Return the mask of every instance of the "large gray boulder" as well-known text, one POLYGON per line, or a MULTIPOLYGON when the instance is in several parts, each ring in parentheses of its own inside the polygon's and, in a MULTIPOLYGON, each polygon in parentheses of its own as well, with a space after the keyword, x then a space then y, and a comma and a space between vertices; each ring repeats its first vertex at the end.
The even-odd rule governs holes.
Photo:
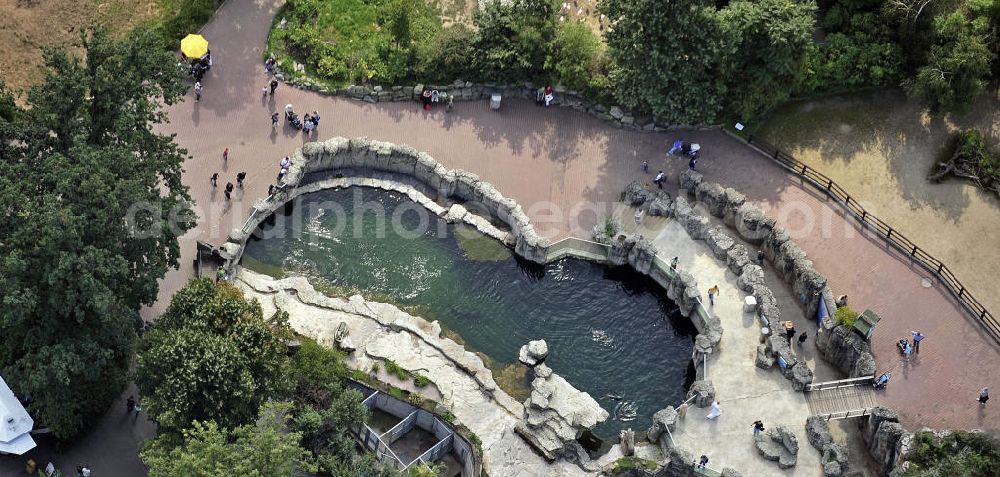
POLYGON ((791 378, 793 390, 799 391, 803 391, 807 386, 813 382, 814 378, 814 373, 805 362, 799 361, 792 369, 792 374, 791 378))
POLYGON ((632 247, 628 254, 628 261, 637 272, 644 274, 649 274, 657 253, 656 249, 653 244, 649 241, 639 237, 632 247))
POLYGON ((717 183, 711 182, 703 182, 696 188, 696 197, 698 201, 704 203, 711 215, 721 218, 724 217, 725 207, 726 203, 725 198, 725 191, 723 187, 717 183))
POLYGON ((670 194, 662 191, 656 195, 656 198, 651 201, 648 206, 648 214, 651 216, 670 216, 672 209, 672 203, 670 194))
POLYGON ((697 381, 694 381, 688 391, 687 398, 695 397, 694 404, 700 407, 709 407, 715 400, 715 391, 713 383, 709 380, 701 380, 697 381))
POLYGON ((849 469, 849 456, 847 447, 841 444, 831 443, 824 446, 822 452, 821 463, 823 466, 824 477, 840 477, 846 473, 849 469))
POLYGON ((757 434, 754 438, 755 446, 761 456, 768 460, 777 461, 780 469, 787 469, 795 466, 797 462, 798 443, 797 439, 791 431, 784 425, 779 425, 764 433, 757 434))
POLYGON ((761 344, 757 346, 757 350, 755 362, 755 366, 761 369, 768 369, 773 366, 774 360, 769 353, 765 344, 761 344))
POLYGON ((736 244, 727 251, 726 262, 730 270, 737 276, 741 275, 744 267, 750 263, 750 256, 749 252, 745 246, 741 244, 736 244))
POLYGON ((768 218, 760 208, 752 204, 745 203, 736 209, 733 224, 741 237, 748 242, 757 245, 762 244, 771 232, 775 223, 773 219, 768 218))
POLYGON ((521 363, 531 367, 537 366, 543 362, 547 356, 548 352, 547 344, 545 340, 532 340, 520 348, 518 358, 521 363))
POLYGON ((750 263, 744 265, 742 272, 738 277, 736 283, 738 288, 747 293, 752 293, 755 285, 765 285, 765 276, 762 268, 756 264, 750 263))
POLYGON ((685 170, 678 175, 680 189, 693 197, 696 193, 698 186, 704 181, 702 174, 691 170, 685 170))
POLYGON ((627 185, 625 189, 622 193, 622 201, 627 204, 634 207, 638 207, 654 199, 654 194, 643 186, 643 184, 638 181, 634 181, 627 185))
POLYGON ((524 418, 514 429, 550 461, 558 457, 566 446, 574 442, 583 432, 608 419, 609 415, 588 393, 579 391, 545 365, 541 364, 535 367, 535 377, 531 384, 531 394, 524 404, 525 413, 524 418))
POLYGON ((655 413, 652 417, 653 423, 647 432, 647 438, 650 442, 657 443, 666 430, 674 431, 678 415, 677 411, 672 407, 667 407, 655 413))
POLYGON ((833 438, 827 420, 817 416, 809 416, 806 422, 806 434, 808 442, 815 448, 821 451, 829 444, 833 443, 833 438))
POLYGON ((735 242, 733 238, 724 232, 721 227, 717 226, 706 230, 704 234, 704 239, 706 244, 716 257, 718 259, 725 260, 729 249, 734 246, 735 242))

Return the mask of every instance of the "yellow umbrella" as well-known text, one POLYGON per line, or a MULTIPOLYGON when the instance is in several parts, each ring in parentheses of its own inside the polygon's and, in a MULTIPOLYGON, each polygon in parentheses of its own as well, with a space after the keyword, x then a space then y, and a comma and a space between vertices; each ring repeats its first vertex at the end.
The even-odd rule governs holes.
POLYGON ((203 57, 208 51, 208 41, 203 36, 196 34, 189 34, 181 40, 181 51, 187 58, 196 59, 203 57))

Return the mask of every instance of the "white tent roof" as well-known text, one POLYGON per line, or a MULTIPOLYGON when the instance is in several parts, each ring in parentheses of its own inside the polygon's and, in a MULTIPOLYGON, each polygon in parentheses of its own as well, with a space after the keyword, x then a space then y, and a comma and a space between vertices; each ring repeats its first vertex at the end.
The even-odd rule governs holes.
POLYGON ((15 396, 4 380, 0 376, 0 452, 16 454, 22 454, 36 445, 29 434, 34 425, 33 420, 15 396))

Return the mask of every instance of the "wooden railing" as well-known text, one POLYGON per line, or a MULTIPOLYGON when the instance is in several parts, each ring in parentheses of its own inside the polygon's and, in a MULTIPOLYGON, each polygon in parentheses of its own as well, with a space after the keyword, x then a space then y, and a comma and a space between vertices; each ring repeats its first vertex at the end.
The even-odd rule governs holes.
POLYGON ((762 152, 774 161, 843 206, 856 219, 867 229, 874 232, 931 273, 938 277, 940 281, 965 309, 978 319, 995 341, 1000 342, 1000 321, 976 299, 945 264, 931 255, 886 222, 865 210, 845 189, 828 177, 781 150, 753 135, 748 135, 747 142, 762 152))

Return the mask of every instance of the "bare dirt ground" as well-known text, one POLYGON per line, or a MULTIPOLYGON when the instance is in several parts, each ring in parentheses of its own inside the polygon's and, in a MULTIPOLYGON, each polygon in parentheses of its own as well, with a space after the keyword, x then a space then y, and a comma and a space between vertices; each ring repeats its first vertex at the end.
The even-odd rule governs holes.
POLYGON ((42 48, 46 46, 79 45, 79 30, 95 22, 106 25, 115 32, 123 32, 142 22, 158 16, 160 3, 156 0, 0 0, 0 78, 14 91, 25 89, 42 78, 42 72, 37 68, 42 62, 42 48))
POLYGON ((994 91, 980 99, 969 113, 961 116, 932 116, 897 91, 878 91, 868 93, 845 95, 788 104, 780 109, 759 129, 762 137, 835 180, 872 212, 892 225, 946 264, 973 293, 976 298, 995 314, 1000 314, 1000 283, 993 278, 1000 267, 1000 249, 996 238, 1000 232, 1000 198, 959 180, 949 180, 937 185, 925 180, 949 138, 958 128, 975 127, 990 136, 994 145, 1000 144, 1000 92, 994 91))

